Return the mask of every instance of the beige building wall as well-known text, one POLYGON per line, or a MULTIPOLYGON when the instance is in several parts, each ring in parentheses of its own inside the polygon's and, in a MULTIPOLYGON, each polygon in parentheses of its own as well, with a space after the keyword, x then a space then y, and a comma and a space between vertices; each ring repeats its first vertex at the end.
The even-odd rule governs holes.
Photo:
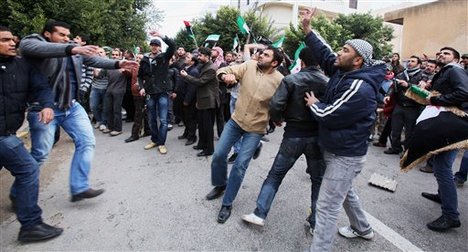
POLYGON ((434 58, 439 49, 444 46, 450 46, 456 49, 461 53, 468 53, 468 0, 443 0, 387 13, 383 16, 386 21, 403 24, 402 41, 401 58, 406 59, 413 55, 419 55, 426 54, 429 58, 434 58))

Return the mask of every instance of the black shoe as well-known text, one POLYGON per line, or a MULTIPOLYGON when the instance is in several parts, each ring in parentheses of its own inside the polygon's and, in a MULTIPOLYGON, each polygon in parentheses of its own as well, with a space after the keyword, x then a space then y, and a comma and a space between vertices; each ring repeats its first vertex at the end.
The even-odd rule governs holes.
POLYGON ((177 139, 182 140, 182 139, 186 139, 188 138, 184 135, 180 135, 182 136, 178 136, 177 139))
POLYGON ((386 144, 384 143, 379 142, 375 142, 374 141, 373 146, 380 147, 386 147, 386 144))
POLYGON ((204 148, 197 145, 196 145, 192 147, 194 148, 192 149, 197 150, 203 150, 204 148))
POLYGON ((452 228, 456 228, 461 226, 461 224, 459 220, 453 220, 443 215, 434 221, 427 224, 427 226, 430 230, 442 232, 452 228))
POLYGON ((127 143, 135 141, 139 139, 138 137, 134 137, 132 136, 130 137, 126 139, 125 138, 125 143, 127 143))
POLYGON ((196 155, 199 157, 210 156, 214 153, 210 152, 202 151, 196 155))
POLYGON ((22 230, 19 232, 18 241, 23 242, 31 242, 44 240, 53 238, 59 236, 63 231, 63 229, 61 228, 54 227, 42 222, 39 222, 41 223, 35 225, 31 228, 27 230, 22 230))
POLYGON ((217 220, 218 223, 225 223, 228 219, 230 217, 231 213, 232 206, 222 206, 220 211, 219 212, 217 220))
POLYGON ((433 169, 430 165, 426 165, 426 166, 419 168, 420 171, 426 173, 433 173, 433 169))
POLYGON ((441 204, 441 200, 439 194, 433 194, 425 192, 422 192, 422 197, 423 197, 430 200, 435 202, 441 204))
POLYGON ((228 163, 231 164, 233 164, 235 161, 238 155, 238 153, 233 153, 228 159, 228 163))
POLYGON ((254 153, 253 158, 254 160, 258 158, 261 152, 263 144, 260 142, 257 148, 254 153))
POLYGON ((89 188, 89 189, 81 193, 74 195, 72 195, 71 202, 74 202, 79 201, 84 199, 93 198, 98 196, 104 192, 104 189, 100 189, 96 190, 89 188))
POLYGON ((206 199, 208 200, 212 200, 221 197, 223 195, 226 188, 226 186, 216 186, 206 195, 206 199))
POLYGON ((196 141, 197 140, 192 139, 191 140, 187 140, 185 144, 187 146, 194 144, 196 141))
POLYGON ((262 136, 261 139, 263 142, 269 142, 270 141, 266 136, 262 136))
POLYGON ((395 154, 397 155, 401 152, 392 148, 390 148, 384 151, 385 154, 395 154))

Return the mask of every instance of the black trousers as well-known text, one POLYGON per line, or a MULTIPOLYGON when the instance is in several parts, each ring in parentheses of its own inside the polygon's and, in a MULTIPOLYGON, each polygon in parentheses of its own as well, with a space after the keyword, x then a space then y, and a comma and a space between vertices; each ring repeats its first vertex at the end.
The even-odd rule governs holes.
POLYGON ((126 120, 127 122, 135 120, 134 119, 135 109, 133 96, 130 90, 127 90, 123 98, 122 106, 126 111, 126 120))
POLYGON ((402 151, 402 146, 406 147, 406 144, 411 137, 415 126, 416 120, 419 115, 421 111, 419 107, 403 107, 399 105, 396 105, 392 114, 391 130, 392 148, 393 149, 398 151, 402 151), (401 135, 404 127, 405 131, 405 142, 401 142, 401 135))
POLYGON ((123 93, 119 94, 118 93, 114 93, 106 92, 104 99, 104 110, 105 118, 107 118, 107 127, 112 131, 122 131, 122 103, 124 95, 123 93))
POLYGON ((195 140, 197 139, 196 135, 197 123, 197 109, 196 109, 194 104, 189 105, 181 107, 183 112, 182 115, 182 119, 184 123, 185 127, 185 129, 183 135, 189 140, 195 140))
POLYGON ((147 116, 146 118, 145 113, 145 97, 143 96, 133 96, 133 101, 135 109, 134 118, 134 123, 132 127, 132 129, 131 136, 135 138, 139 138, 140 132, 142 128, 142 124, 144 127, 144 132, 146 133, 150 132, 147 116))
POLYGON ((216 109, 215 118, 216 116, 216 122, 217 132, 218 138, 220 138, 224 127, 225 122, 224 115, 224 110, 225 104, 221 103, 216 109))
POLYGON ((390 137, 391 133, 392 118, 390 116, 385 123, 384 127, 379 137, 379 138, 378 142, 382 144, 386 144, 387 142, 388 137, 390 137))
POLYGON ((202 148, 204 152, 210 153, 214 153, 214 128, 213 130, 214 125, 216 110, 215 108, 211 109, 206 109, 198 110, 198 130, 199 136, 198 147, 202 148))

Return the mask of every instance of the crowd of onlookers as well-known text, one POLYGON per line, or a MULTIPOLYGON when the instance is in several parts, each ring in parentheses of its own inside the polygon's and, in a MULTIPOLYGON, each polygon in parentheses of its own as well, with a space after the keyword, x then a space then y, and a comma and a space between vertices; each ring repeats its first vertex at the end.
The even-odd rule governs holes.
MULTIPOLYGON (((122 121, 134 123, 125 144, 150 135, 150 142, 144 146, 145 151, 155 148, 162 154, 168 153, 166 142, 168 132, 176 125, 185 128, 178 138, 197 151, 199 157, 212 156, 211 177, 213 188, 206 196, 207 201, 224 196, 217 220, 220 224, 227 221, 250 161, 260 155, 265 135, 285 123, 283 139, 270 171, 262 186, 254 212, 241 218, 248 223, 262 226, 283 178, 302 153, 307 157, 307 172, 311 180, 311 212, 307 220, 314 238, 311 251, 329 251, 336 231, 337 210, 344 206, 352 225, 338 229, 338 233, 347 238, 373 239, 374 234, 352 185, 353 180, 362 169, 369 142, 378 139, 373 146, 388 147, 383 153, 399 155, 413 147, 418 121, 425 106, 407 94, 414 89, 440 92, 440 96, 427 96, 424 105, 466 107, 466 84, 455 80, 467 80, 468 54, 460 55, 454 48, 444 47, 434 58, 411 56, 402 65, 399 53, 394 53, 386 63, 372 59, 373 48, 367 41, 359 39, 348 40, 340 51, 334 54, 320 36, 310 29, 312 10, 301 11, 306 46, 299 54, 301 72, 290 73, 291 59, 280 49, 268 44, 245 44, 242 52, 225 52, 220 46, 202 47, 188 53, 170 38, 153 31, 148 53, 89 45, 87 35, 78 35, 70 42, 70 26, 64 22, 48 21, 41 34, 32 34, 22 39, 19 47, 22 57, 17 57, 16 43, 8 28, 0 27, 2 77, 9 86, 19 85, 14 94, 1 92, 4 102, 1 108, 8 116, 0 117, 0 164, 17 176, 9 196, 22 226, 18 240, 26 242, 47 239, 60 235, 63 230, 43 223, 37 202, 39 166, 46 160, 53 145, 59 138, 61 128, 71 136, 75 146, 70 175, 71 202, 98 197, 105 190, 89 188, 88 178, 95 146, 95 135, 99 132, 114 137, 123 133, 122 121), (31 152, 26 151, 14 134, 23 120, 26 107, 32 142, 31 152), (12 151, 23 158, 20 163, 3 154, 12 151), (23 73, 22 85, 13 77, 23 73), (234 164, 228 175, 227 163, 234 164), (219 139, 215 149, 214 143, 215 134, 219 139), (168 48, 162 51, 163 41, 168 48)), ((439 184, 439 194, 422 193, 424 197, 442 204, 442 217, 426 225, 432 230, 441 231, 460 226, 452 184, 463 185, 467 179, 468 165, 468 152, 464 153, 460 170, 453 176, 450 169, 457 152, 451 150, 433 156, 420 171, 434 172, 439 184)))

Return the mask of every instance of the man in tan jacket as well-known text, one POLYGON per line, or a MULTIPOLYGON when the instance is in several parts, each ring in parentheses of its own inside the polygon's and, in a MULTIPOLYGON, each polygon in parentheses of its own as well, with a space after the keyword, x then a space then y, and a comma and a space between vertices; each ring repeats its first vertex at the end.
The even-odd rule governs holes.
POLYGON ((221 209, 218 215, 218 223, 224 223, 230 216, 232 204, 237 194, 250 161, 265 131, 269 118, 269 102, 280 83, 283 77, 275 68, 283 61, 283 54, 277 49, 272 47, 267 47, 260 55, 257 61, 251 60, 239 65, 225 67, 218 70, 217 73, 218 78, 229 85, 239 82, 241 83, 240 93, 237 100, 234 112, 230 119, 225 126, 223 132, 214 152, 211 167, 212 186, 216 186, 206 196, 207 200, 212 200, 222 196, 225 191, 221 209), (229 177, 227 179, 227 157, 231 148, 242 136, 242 143, 240 151, 231 170, 229 177))

